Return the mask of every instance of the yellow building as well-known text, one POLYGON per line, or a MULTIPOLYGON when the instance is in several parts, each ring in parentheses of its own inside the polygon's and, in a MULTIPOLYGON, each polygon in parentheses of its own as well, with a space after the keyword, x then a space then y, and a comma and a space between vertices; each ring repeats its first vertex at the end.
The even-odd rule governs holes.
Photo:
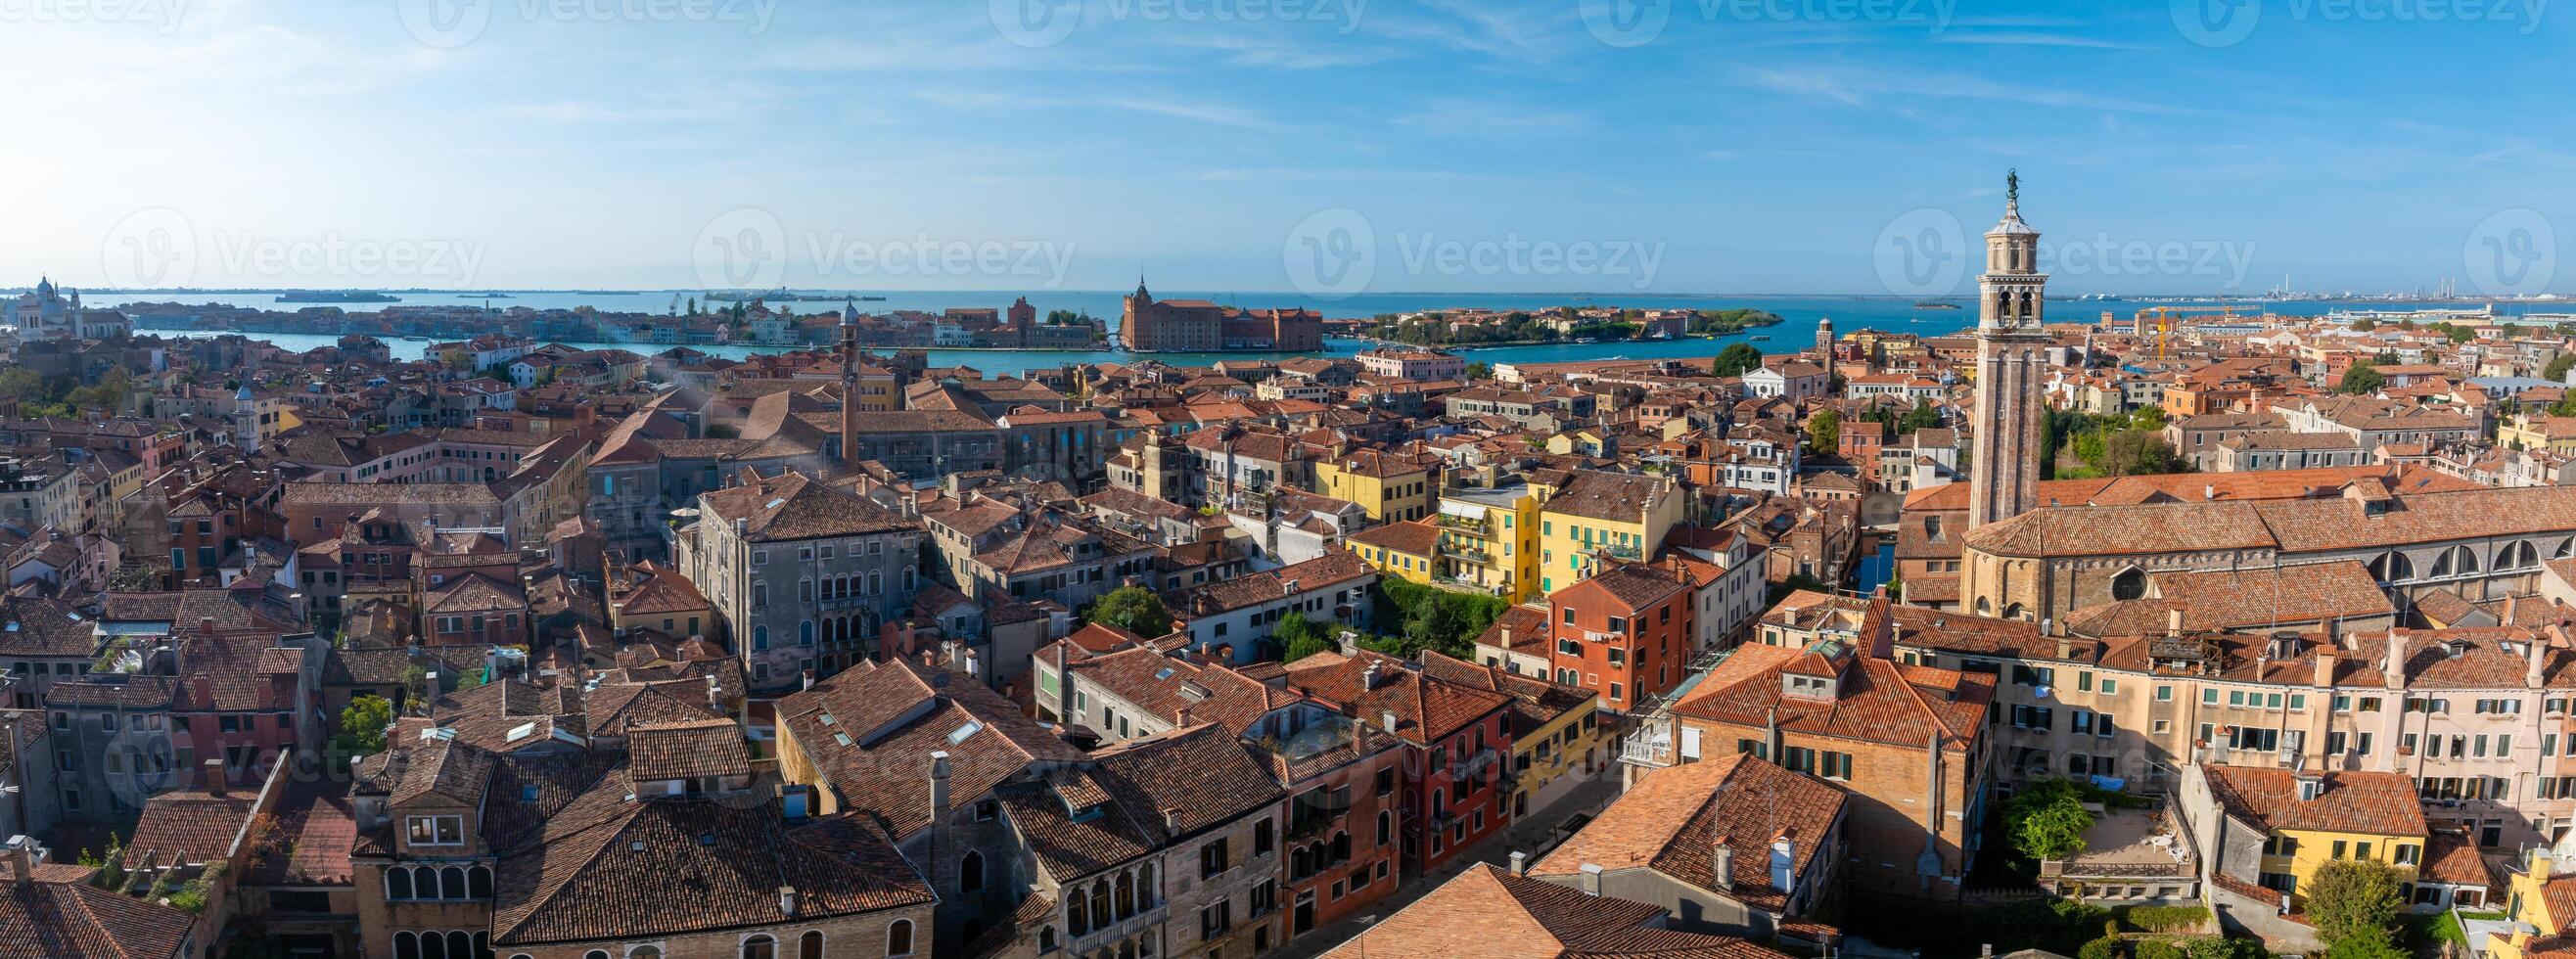
POLYGON ((1345 541, 1348 549, 1381 574, 1395 576, 1414 583, 1431 584, 1437 565, 1436 553, 1441 532, 1428 521, 1415 520, 1373 527, 1352 535, 1345 541))
POLYGON ((689 578, 677 570, 648 560, 637 565, 613 568, 607 582, 611 626, 622 634, 632 631, 653 630, 678 641, 709 634, 715 622, 714 607, 689 578))
POLYGON ((1547 594, 1590 576, 1599 567, 1599 556, 1631 562, 1654 557, 1670 530, 1683 520, 1687 500, 1674 477, 1574 470, 1554 484, 1533 481, 1533 492, 1541 497, 1538 590, 1547 594))
POLYGON ((1429 515, 1432 498, 1432 479, 1427 457, 1374 450, 1360 450, 1315 463, 1316 492, 1356 503, 1374 520, 1385 522, 1422 519, 1429 515))
POLYGON ((2569 927, 2576 924, 2576 862, 2560 861, 2546 847, 2529 849, 2524 869, 2512 876, 2507 893, 2507 916, 2517 927, 2511 938, 2491 936, 2486 945, 2488 959, 2534 959, 2538 957, 2576 954, 2576 941, 2570 941, 2569 927))
POLYGON ((1424 651, 1420 657, 1423 674, 1443 681, 1501 693, 1514 699, 1509 715, 1513 737, 1509 814, 1515 821, 1543 810, 1617 761, 1617 750, 1608 725, 1599 721, 1597 692, 1515 673, 1499 665, 1482 665, 1449 657, 1436 651, 1424 651))
POLYGON ((2529 451, 2545 451, 2560 456, 2576 456, 2576 417, 2561 417, 2523 413, 2498 423, 2497 445, 2529 451))
POLYGON ((2422 865, 2429 835, 2412 778, 2402 774, 2355 772, 2305 773, 2276 767, 2202 764, 2193 765, 2185 787, 2185 802, 2222 816, 2222 847, 2213 851, 2222 865, 2242 861, 2228 851, 2239 843, 2260 843, 2255 877, 2236 876, 2283 894, 2297 911, 2319 868, 2336 860, 2373 861, 2395 868, 2403 881, 2412 882, 2422 865))
POLYGON ((900 410, 902 403, 902 396, 896 374, 886 368, 862 363, 856 378, 856 390, 859 410, 875 412, 900 410))
POLYGON ((1519 603, 1538 595, 1540 544, 1539 498, 1528 485, 1515 483, 1510 485, 1450 487, 1442 490, 1432 522, 1440 531, 1438 576, 1456 585, 1470 587, 1519 603))

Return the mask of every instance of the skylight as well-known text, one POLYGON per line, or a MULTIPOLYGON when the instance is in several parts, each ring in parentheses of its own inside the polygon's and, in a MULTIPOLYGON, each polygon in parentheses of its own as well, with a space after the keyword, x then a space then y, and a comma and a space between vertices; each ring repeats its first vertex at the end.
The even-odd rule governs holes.
POLYGON ((948 735, 948 740, 952 745, 960 744, 975 735, 983 729, 979 721, 970 721, 948 735))
POLYGON ((536 724, 532 722, 512 728, 508 733, 505 742, 515 742, 530 737, 536 730, 536 724))

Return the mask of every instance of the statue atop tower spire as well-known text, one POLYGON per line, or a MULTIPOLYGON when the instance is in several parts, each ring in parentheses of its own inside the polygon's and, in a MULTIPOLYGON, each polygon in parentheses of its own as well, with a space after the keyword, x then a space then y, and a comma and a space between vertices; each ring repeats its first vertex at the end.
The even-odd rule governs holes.
POLYGON ((2018 179, 2017 168, 2008 168, 2007 182, 2008 186, 2007 196, 2008 204, 2017 206, 2018 194, 2018 179))

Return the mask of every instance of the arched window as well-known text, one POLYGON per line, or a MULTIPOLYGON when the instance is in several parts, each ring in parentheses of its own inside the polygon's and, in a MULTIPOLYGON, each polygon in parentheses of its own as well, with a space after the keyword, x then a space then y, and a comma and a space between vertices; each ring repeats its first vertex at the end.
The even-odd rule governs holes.
MULTIPOLYGON (((419 933, 418 948, 421 959, 449 959, 446 948, 446 937, 436 932, 419 933)), ((470 959, 470 957, 456 957, 456 959, 470 959)))
POLYGON ((2018 619, 2024 616, 2024 607, 2018 603, 2011 603, 2006 606, 2002 614, 2002 618, 2009 619, 2018 619))
POLYGON ((888 928, 886 955, 890 957, 909 956, 914 952, 913 942, 914 934, 913 923, 909 920, 896 920, 888 928))
POLYGON ((2551 558, 2556 559, 2562 559, 2576 557, 2576 536, 2561 541, 2554 549, 2551 558))
POLYGON ((1338 863, 1348 860, 1351 855, 1351 839, 1347 832, 1336 832, 1331 841, 1331 861, 1338 863))
POLYGON ((2457 571, 2462 574, 2478 573, 2481 569, 2480 561, 2476 552, 2467 546, 2453 547, 2453 552, 2457 557, 2457 571))
POLYGON ((1115 891, 1115 915, 1122 920, 1132 917, 1136 910, 1136 902, 1134 892, 1134 878, 1132 873, 1122 872, 1117 876, 1115 891))
POLYGON ((959 892, 966 893, 980 891, 985 885, 985 865, 983 856, 978 851, 969 851, 962 859, 960 865, 959 892))
POLYGON ((2134 566, 2114 576, 2111 582, 2111 598, 2116 601, 2124 601, 2142 598, 2146 593, 2147 577, 2143 571, 2134 566))
POLYGON ((1289 861, 1289 873, 1292 880, 1300 880, 1311 874, 1312 869, 1306 847, 1300 846, 1292 849, 1289 861))
POLYGON ((1977 601, 1976 608, 1977 614, 1981 616, 1990 615, 1992 611, 1991 601, 1985 597, 1980 597, 1977 601))
POLYGON ((1140 908, 1150 908, 1157 902, 1154 866, 1152 862, 1148 861, 1137 866, 1137 881, 1140 904, 1140 908))
POLYGON ((1038 947, 1041 952, 1053 951, 1056 947, 1057 933, 1055 927, 1051 926, 1042 927, 1039 933, 1038 940, 1038 947))
POLYGON ((396 932, 393 938, 395 959, 421 959, 418 937, 414 933, 407 931, 396 932))
POLYGON ((2512 542, 2501 552, 2498 563, 2498 569, 2521 569, 2538 565, 2537 550, 2530 542, 2512 542))
POLYGON ((1073 935, 1078 937, 1087 934, 1090 929, 1088 902, 1087 897, 1077 894, 1069 897, 1067 912, 1068 927, 1073 935))
POLYGON ((741 959, 776 959, 776 940, 767 935, 753 935, 742 941, 739 951, 741 959))
POLYGON ((1117 959, 1136 959, 1135 944, 1131 941, 1121 941, 1117 948, 1117 959))
POLYGON ((469 870, 469 896, 475 899, 488 899, 493 897, 492 873, 489 867, 477 865, 469 870))
POLYGON ((464 868, 451 866, 440 870, 440 894, 443 899, 459 900, 467 898, 468 884, 464 868))
POLYGON ((1114 921, 1110 906, 1110 885, 1106 877, 1095 881, 1091 891, 1090 915, 1095 926, 1105 926, 1114 921))
POLYGON ((641 945, 629 950, 627 959, 662 959, 663 952, 660 947, 653 945, 641 945))
POLYGON ((584 959, 610 959, 609 954, 604 950, 592 950, 585 954, 584 959))
POLYGON ((2401 581, 2415 578, 2411 561, 2402 553, 2391 551, 2381 555, 2370 562, 2369 568, 2375 580, 2384 583, 2401 581))
POLYGON ((755 650, 767 650, 769 645, 767 625, 755 625, 753 632, 753 642, 755 650))
POLYGON ((474 932, 472 938, 475 959, 492 959, 492 953, 489 946, 489 934, 485 931, 474 932))
POLYGON ((1392 836, 1392 816, 1391 811, 1382 810, 1377 817, 1376 844, 1381 847, 1390 843, 1392 836))
POLYGON ((393 867, 385 872, 386 896, 388 900, 408 900, 414 897, 412 871, 406 867, 393 867))
POLYGON ((448 956, 452 959, 481 959, 475 947, 473 936, 465 931, 451 931, 446 936, 448 956))
POLYGON ((815 644, 815 624, 811 619, 800 622, 800 646, 811 646, 815 644))
POLYGON ((808 930, 799 939, 798 959, 823 959, 824 949, 824 934, 818 930, 808 930))

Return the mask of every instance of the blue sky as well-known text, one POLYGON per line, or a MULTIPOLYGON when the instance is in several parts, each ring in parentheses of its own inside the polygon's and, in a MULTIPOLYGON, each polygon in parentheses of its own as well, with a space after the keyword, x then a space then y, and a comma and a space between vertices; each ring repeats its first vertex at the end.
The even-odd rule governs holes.
POLYGON ((136 0, 115 15, 41 0, 5 0, 0 95, 22 132, 0 165, 18 185, 0 242, 9 282, 183 280, 199 286, 686 287, 721 280, 886 289, 1121 289, 1144 269, 1160 288, 1207 290, 1933 293, 1965 284, 1963 272, 1894 262, 1916 238, 1969 242, 1998 216, 2006 167, 2022 171, 2025 215, 2056 244, 2056 289, 2072 292, 2261 292, 2288 274, 2302 289, 2406 290, 2454 277, 2464 293, 2576 292, 2576 144, 2564 63, 2576 17, 2538 0, 2235 0, 2204 21, 2164 2, 1995 4, 1964 0, 1535 0, 1524 2, 1152 0, 489 0, 136 0))

